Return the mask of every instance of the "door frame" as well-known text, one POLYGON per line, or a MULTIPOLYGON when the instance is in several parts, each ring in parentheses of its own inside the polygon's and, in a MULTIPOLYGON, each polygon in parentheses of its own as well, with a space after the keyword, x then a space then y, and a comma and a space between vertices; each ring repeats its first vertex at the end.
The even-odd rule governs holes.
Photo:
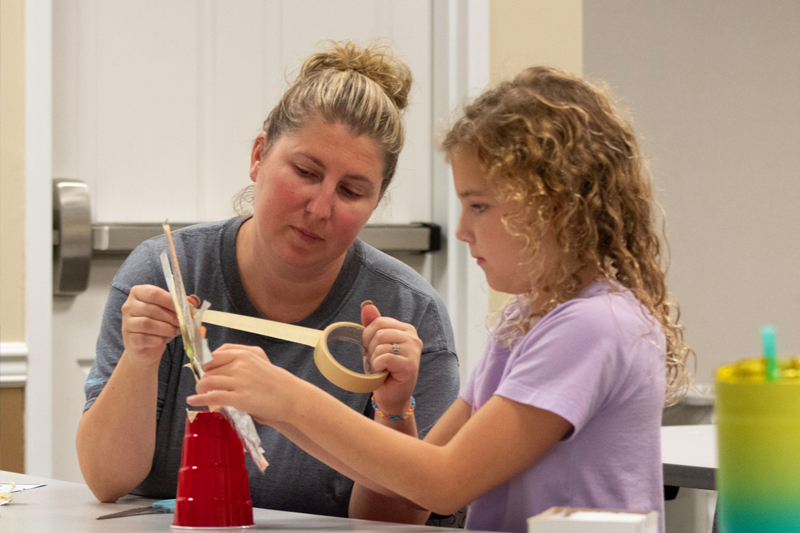
MULTIPOLYGON (((462 383, 466 380, 482 355, 488 336, 486 318, 489 308, 489 289, 482 271, 470 255, 468 247, 456 239, 455 233, 460 213, 460 203, 453 186, 451 170, 442 153, 437 153, 433 159, 432 179, 433 193, 433 220, 442 227, 445 238, 445 252, 434 256, 432 262, 432 283, 444 300, 453 324, 462 383)), ((448 0, 448 2, 433 2, 433 54, 433 140, 440 137, 442 131, 436 131, 443 117, 452 116, 463 104, 467 97, 474 96, 489 85, 489 0, 448 0)))
POLYGON ((52 85, 52 0, 25 0, 25 268, 25 337, 28 351, 27 380, 25 388, 25 474, 52 477, 53 437, 52 314, 52 85))

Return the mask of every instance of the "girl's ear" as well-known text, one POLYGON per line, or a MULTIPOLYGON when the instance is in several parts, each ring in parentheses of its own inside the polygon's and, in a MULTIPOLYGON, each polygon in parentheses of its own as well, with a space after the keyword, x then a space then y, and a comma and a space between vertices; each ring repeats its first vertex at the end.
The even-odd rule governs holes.
POLYGON ((256 182, 267 144, 266 132, 261 131, 254 141, 251 153, 250 177, 251 181, 256 182))
POLYGON ((546 225, 551 226, 554 222, 556 217, 560 210, 560 207, 551 199, 547 199, 542 209, 542 215, 543 221, 546 225))

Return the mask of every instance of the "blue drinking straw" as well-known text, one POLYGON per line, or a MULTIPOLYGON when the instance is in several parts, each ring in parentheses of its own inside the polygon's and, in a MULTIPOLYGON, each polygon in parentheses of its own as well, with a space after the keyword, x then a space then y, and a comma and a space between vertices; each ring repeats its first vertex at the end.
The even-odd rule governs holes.
POLYGON ((765 360, 765 375, 766 381, 773 382, 778 380, 780 376, 780 371, 777 359, 776 341, 775 326, 763 326, 761 330, 763 349, 763 353, 765 360))

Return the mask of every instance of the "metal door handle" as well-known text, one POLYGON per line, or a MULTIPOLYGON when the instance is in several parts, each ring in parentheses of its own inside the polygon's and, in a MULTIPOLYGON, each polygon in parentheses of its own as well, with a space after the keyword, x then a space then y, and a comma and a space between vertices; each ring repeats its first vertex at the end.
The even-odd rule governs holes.
POLYGON ((70 179, 54 179, 52 187, 53 197, 53 291, 55 295, 73 295, 85 291, 88 285, 90 265, 92 254, 92 228, 88 186, 84 182, 70 179))
MULTIPOLYGON (((439 225, 431 223, 409 223, 407 224, 372 224, 364 226, 358 235, 361 240, 382 251, 392 253, 412 253, 419 254, 441 250, 441 229, 439 225)), ((93 234, 93 249, 95 254, 128 254, 140 243, 150 238, 163 234, 162 223, 97 223, 92 226, 93 234)), ((169 222, 173 230, 194 224, 169 222)))

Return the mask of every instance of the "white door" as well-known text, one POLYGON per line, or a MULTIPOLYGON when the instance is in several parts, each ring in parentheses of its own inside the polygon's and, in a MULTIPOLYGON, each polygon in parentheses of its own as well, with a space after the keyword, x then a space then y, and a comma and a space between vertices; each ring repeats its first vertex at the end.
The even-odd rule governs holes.
MULTIPOLYGON (((471 25, 488 25, 486 2, 444 4, 433 0, 391 1, 352 0, 332 2, 321 0, 284 1, 144 0, 61 0, 52 3, 53 118, 52 177, 81 179, 90 187, 93 222, 196 222, 231 217, 231 197, 249 183, 247 172, 252 139, 303 58, 318 49, 324 39, 384 40, 408 63, 416 79, 406 117, 407 142, 385 205, 377 210, 371 222, 437 221, 447 229, 452 224, 454 203, 442 159, 432 149, 432 134, 445 110, 460 102, 471 79, 463 65, 470 46, 467 22, 470 11, 480 10, 471 25), (434 73, 446 70, 445 86, 434 87, 434 73), (431 179, 435 170, 447 186, 431 179)), ((81 481, 73 442, 83 403, 83 382, 94 355, 94 345, 110 280, 122 262, 119 258, 93 258, 89 290, 75 297, 54 297, 52 318, 53 372, 52 437, 53 478, 81 481)), ((412 265, 442 290, 449 307, 478 302, 476 309, 457 314, 474 317, 473 326, 481 327, 486 295, 467 298, 468 285, 476 282, 473 268, 461 264, 451 276, 453 259, 470 259, 452 240, 438 257, 421 256, 412 265)), ((471 85, 484 85, 488 76, 474 78, 471 85)), ((488 56, 488 45, 477 53, 488 56)), ((472 332, 457 337, 476 337, 472 332)))

